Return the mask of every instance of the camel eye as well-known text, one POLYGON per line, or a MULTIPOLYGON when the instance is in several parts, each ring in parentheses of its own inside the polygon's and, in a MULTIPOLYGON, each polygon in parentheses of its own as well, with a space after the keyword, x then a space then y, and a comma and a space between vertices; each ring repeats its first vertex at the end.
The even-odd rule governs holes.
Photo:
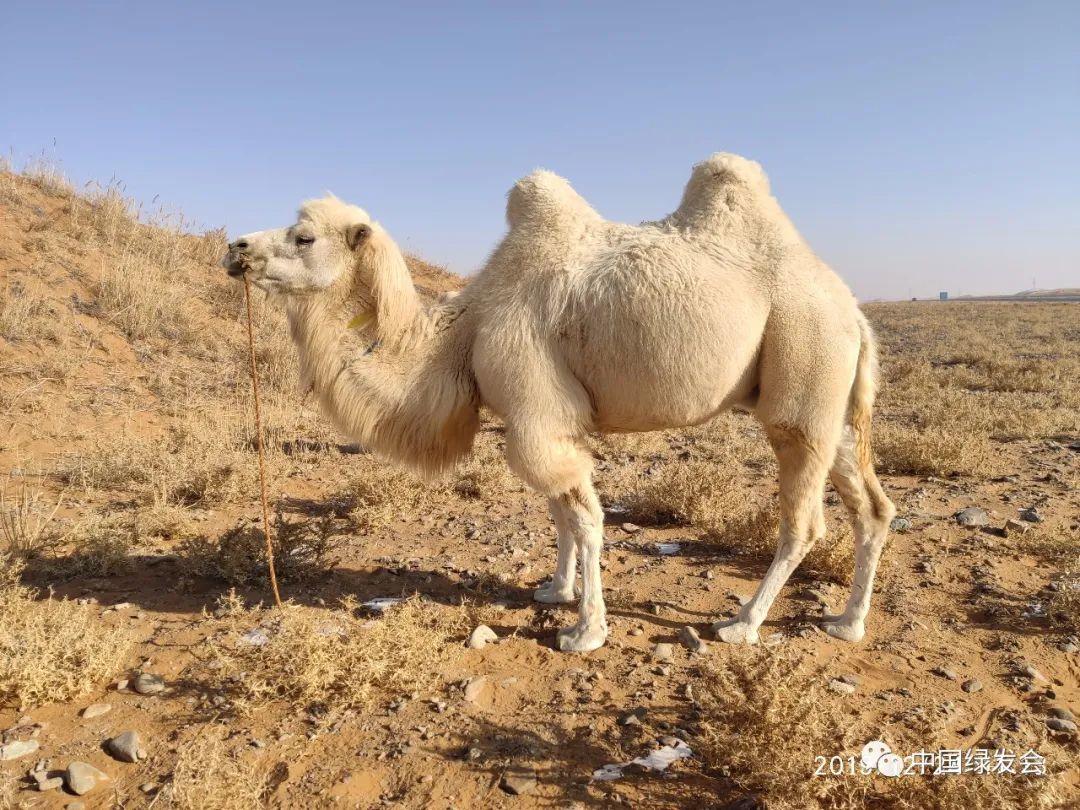
POLYGON ((305 246, 313 244, 316 237, 303 235, 298 235, 295 240, 298 245, 305 246))

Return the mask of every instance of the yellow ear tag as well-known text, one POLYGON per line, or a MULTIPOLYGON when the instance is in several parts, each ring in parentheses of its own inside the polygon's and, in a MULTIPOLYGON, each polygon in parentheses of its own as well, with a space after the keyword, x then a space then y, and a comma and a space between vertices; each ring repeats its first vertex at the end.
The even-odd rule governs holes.
POLYGON ((373 314, 369 312, 365 312, 356 316, 349 321, 347 325, 347 329, 357 329, 367 325, 373 318, 373 314))

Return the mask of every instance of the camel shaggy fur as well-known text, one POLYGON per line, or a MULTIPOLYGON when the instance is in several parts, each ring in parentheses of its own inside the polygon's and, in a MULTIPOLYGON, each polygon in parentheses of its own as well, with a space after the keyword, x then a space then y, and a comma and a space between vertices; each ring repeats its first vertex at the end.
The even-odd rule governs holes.
POLYGON ((561 650, 587 651, 603 645, 607 632, 600 568, 603 513, 591 482, 592 460, 584 440, 589 433, 647 431, 698 424, 733 406, 751 411, 760 419, 778 459, 781 518, 776 556, 754 595, 735 618, 713 625, 722 641, 752 643, 777 594, 812 545, 824 537, 823 488, 828 476, 851 514, 857 546, 852 590, 843 613, 825 618, 825 629, 838 639, 862 639, 877 564, 894 511, 871 466, 870 424, 876 384, 876 350, 872 332, 847 287, 808 247, 771 194, 766 176, 756 163, 732 154, 715 154, 694 168, 677 210, 662 220, 634 226, 605 221, 562 177, 540 170, 520 180, 508 193, 508 233, 461 294, 423 307, 391 236, 363 210, 330 197, 306 203, 290 228, 249 234, 232 243, 224 262, 231 275, 245 275, 269 293, 283 296, 304 379, 342 431, 391 459, 429 476, 449 470, 470 451, 482 404, 506 420, 506 458, 517 475, 547 498, 559 539, 555 575, 534 597, 549 604, 575 600, 578 566, 581 572, 579 621, 557 635, 561 650))

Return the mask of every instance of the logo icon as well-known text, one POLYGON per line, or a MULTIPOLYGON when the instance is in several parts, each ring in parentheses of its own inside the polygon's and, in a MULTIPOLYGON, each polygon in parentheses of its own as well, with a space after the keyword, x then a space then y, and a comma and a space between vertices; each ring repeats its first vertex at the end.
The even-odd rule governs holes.
POLYGON ((861 753, 861 764, 868 770, 876 770, 884 776, 893 777, 899 776, 903 770, 903 759, 892 752, 891 747, 882 740, 873 740, 864 746, 861 753))

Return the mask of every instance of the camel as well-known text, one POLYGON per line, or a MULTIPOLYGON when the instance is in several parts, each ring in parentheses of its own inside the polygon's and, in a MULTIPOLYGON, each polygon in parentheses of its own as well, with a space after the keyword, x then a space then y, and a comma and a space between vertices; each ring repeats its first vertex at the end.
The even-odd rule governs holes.
POLYGON ((875 572, 895 509, 878 482, 871 457, 871 418, 876 389, 877 359, 874 335, 847 286, 808 247, 771 193, 768 180, 758 163, 720 152, 694 167, 677 210, 660 220, 635 226, 605 221, 563 178, 541 169, 519 180, 508 193, 506 236, 460 294, 423 306, 400 252, 388 232, 365 211, 331 196, 304 203, 292 227, 248 234, 230 243, 223 265, 283 301, 303 380, 340 429, 381 455, 429 477, 449 471, 470 452, 482 404, 504 420, 508 466, 530 487, 546 497, 558 536, 555 576, 533 595, 541 603, 569 603, 580 595, 578 622, 556 634, 560 650, 589 651, 602 646, 608 634, 600 565, 604 514, 591 481, 592 459, 584 440, 591 433, 648 431, 694 425, 736 406, 757 415, 778 460, 780 524, 776 555, 755 593, 736 617, 712 625, 717 639, 751 644, 777 595, 811 546, 825 535, 822 501, 828 477, 853 520, 856 549, 852 590, 842 613, 822 617, 827 633, 851 643, 863 639, 875 572))

